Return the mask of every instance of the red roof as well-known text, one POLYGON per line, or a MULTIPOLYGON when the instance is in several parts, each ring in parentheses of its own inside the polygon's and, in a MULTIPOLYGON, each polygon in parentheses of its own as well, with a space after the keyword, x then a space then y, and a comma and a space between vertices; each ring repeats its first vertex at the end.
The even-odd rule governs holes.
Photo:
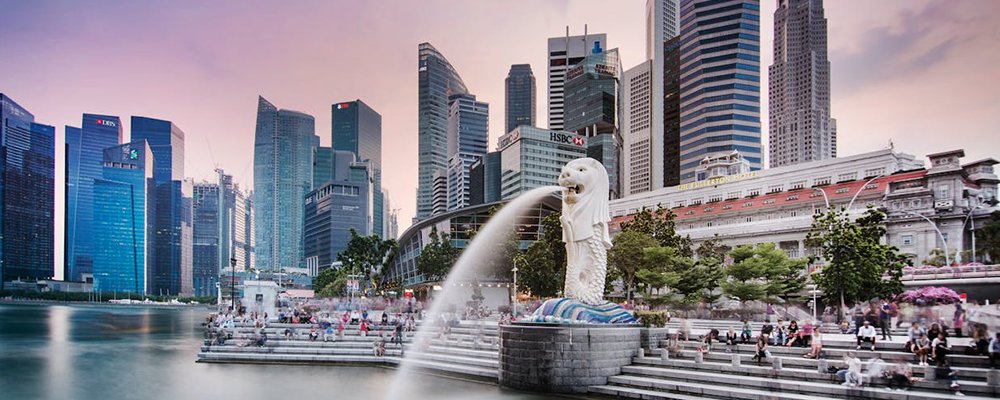
MULTIPOLYGON (((680 207, 671 209, 677 216, 676 221, 712 215, 719 215, 734 214, 745 211, 757 211, 762 209, 792 204, 810 204, 814 203, 825 204, 823 196, 817 189, 824 191, 829 198, 831 203, 839 199, 849 199, 855 195, 868 180, 864 179, 847 182, 838 183, 816 187, 810 187, 751 197, 744 197, 711 203, 704 203, 699 205, 680 207)), ((927 170, 918 170, 880 177, 871 182, 878 186, 863 191, 859 198, 865 197, 866 194, 883 193, 889 183, 923 177, 927 170)), ((632 219, 632 215, 613 217, 610 224, 615 230, 622 223, 632 219)))

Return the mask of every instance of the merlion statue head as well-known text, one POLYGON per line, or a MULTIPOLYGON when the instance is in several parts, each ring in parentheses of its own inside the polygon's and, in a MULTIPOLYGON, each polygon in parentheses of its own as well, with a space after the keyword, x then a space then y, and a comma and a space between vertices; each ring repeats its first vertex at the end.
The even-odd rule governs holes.
POLYGON ((610 218, 609 205, 609 183, 607 171, 600 162, 592 158, 581 158, 570 161, 563 167, 558 179, 558 184, 564 188, 562 203, 563 201, 562 219, 572 224, 572 231, 568 236, 564 227, 564 240, 571 241, 583 240, 597 234, 610 247, 610 236, 607 229, 607 223, 610 218), (599 226, 599 231, 595 231, 595 226, 599 226))

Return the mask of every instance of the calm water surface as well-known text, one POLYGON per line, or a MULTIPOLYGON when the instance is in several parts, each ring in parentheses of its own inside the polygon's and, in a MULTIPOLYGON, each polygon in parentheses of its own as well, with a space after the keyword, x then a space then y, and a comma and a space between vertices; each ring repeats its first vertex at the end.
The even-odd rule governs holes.
MULTIPOLYGON (((394 369, 372 367, 209 364, 194 363, 202 338, 202 323, 207 310, 177 310, 87 305, 0 305, 0 399, 172 399, 276 399, 281 400, 314 399, 383 399, 394 374, 394 369)), ((406 399, 511 399, 532 400, 552 397, 505 391, 492 385, 420 374, 416 388, 406 399)))

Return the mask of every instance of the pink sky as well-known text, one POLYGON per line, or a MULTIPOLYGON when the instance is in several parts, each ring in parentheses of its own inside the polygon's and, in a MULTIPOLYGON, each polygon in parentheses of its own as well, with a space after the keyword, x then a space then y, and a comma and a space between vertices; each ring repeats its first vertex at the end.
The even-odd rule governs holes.
MULTIPOLYGON (((312 114, 323 145, 330 145, 330 103, 361 98, 383 115, 383 181, 399 214, 400 232, 407 227, 415 209, 417 151, 417 43, 429 41, 451 61, 473 93, 491 104, 490 134, 493 141, 503 133, 503 82, 510 64, 530 63, 537 79, 539 125, 546 126, 546 38, 563 34, 567 25, 578 35, 588 23, 590 32, 607 34, 610 47, 619 47, 625 69, 644 61, 644 0, 606 1, 401 1, 205 2, 73 2, 0 0, 4 21, 0 27, 0 89, 34 114, 38 122, 57 126, 57 143, 63 143, 63 125, 79 125, 82 112, 121 115, 128 133, 128 116, 139 115, 173 120, 186 134, 186 174, 198 180, 210 178, 217 164, 245 187, 251 187, 256 97, 262 95, 280 107, 312 114)), ((890 1, 838 0, 826 2, 833 87, 833 116, 838 119, 840 156, 884 148, 891 139, 899 150, 918 155, 964 147, 970 160, 1000 156, 1000 101, 1000 2, 988 0, 902 0, 890 1)), ((762 71, 771 63, 772 15, 777 1, 763 0, 762 5, 762 71)), ((56 264, 62 265, 62 175, 57 176, 56 264)), ((57 171, 63 171, 61 147, 57 146, 57 171)), ((766 102, 761 122, 767 123, 766 102)))

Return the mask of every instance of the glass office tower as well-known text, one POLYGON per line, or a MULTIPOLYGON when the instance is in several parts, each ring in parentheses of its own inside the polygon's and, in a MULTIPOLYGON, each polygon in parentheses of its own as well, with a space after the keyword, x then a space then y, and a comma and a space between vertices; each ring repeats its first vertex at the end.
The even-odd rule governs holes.
POLYGON ((0 206, 0 289, 5 287, 4 282, 21 278, 30 280, 53 277, 54 153, 54 127, 34 123, 34 116, 4 94, 0 93, 0 150, 4 156, 0 165, 0 196, 3 200, 0 206))
POLYGON ((113 292, 149 293, 150 269, 154 256, 152 243, 155 238, 155 201, 156 187, 153 177, 154 163, 151 150, 145 139, 105 149, 102 153, 102 177, 93 181, 93 241, 100 245, 93 248, 94 262, 94 291, 113 292))
MULTIPOLYGON (((331 113, 332 129, 332 150, 337 151, 349 151, 355 154, 359 161, 367 161, 371 164, 373 184, 372 209, 374 210, 373 219, 374 233, 384 237, 384 217, 387 209, 381 185, 381 152, 382 146, 381 115, 361 100, 352 101, 333 104, 331 113)), ((315 189, 327 181, 313 185, 315 189)))
POLYGON ((93 190, 94 180, 103 178, 103 155, 105 149, 118 145, 123 141, 123 128, 120 118, 116 116, 93 114, 83 114, 81 128, 66 127, 66 183, 64 264, 65 272, 64 279, 72 281, 82 281, 82 274, 92 273, 93 251, 98 247, 98 243, 94 242, 93 227, 95 222, 93 216, 93 190))
POLYGON ((256 269, 261 270, 279 271, 281 267, 298 267, 303 259, 303 200, 312 187, 312 165, 315 122, 313 117, 296 111, 279 109, 262 97, 259 97, 254 148, 254 217, 256 269))
POLYGON ((184 132, 170 121, 134 116, 131 119, 131 137, 133 141, 145 140, 150 148, 154 159, 153 168, 153 178, 156 186, 155 205, 155 233, 154 246, 156 255, 152 270, 152 284, 148 291, 152 294, 193 295, 192 224, 190 192, 190 183, 184 182, 184 132))

